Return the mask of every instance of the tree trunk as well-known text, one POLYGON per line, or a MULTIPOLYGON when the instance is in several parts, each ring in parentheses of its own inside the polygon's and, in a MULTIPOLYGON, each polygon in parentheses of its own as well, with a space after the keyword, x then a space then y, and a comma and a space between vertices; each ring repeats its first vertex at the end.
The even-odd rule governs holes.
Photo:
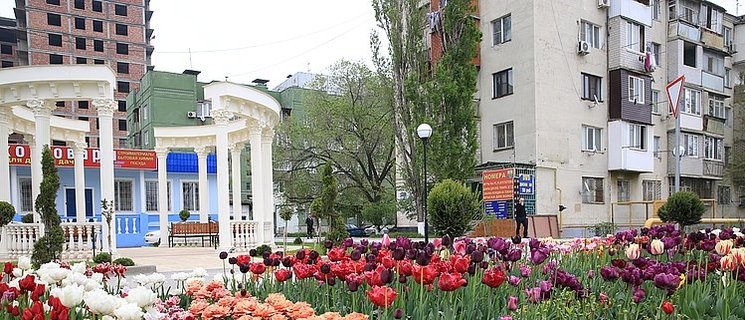
POLYGON ((285 219, 284 237, 284 249, 283 256, 286 256, 287 250, 287 237, 288 233, 287 229, 288 225, 288 221, 286 220, 285 219))

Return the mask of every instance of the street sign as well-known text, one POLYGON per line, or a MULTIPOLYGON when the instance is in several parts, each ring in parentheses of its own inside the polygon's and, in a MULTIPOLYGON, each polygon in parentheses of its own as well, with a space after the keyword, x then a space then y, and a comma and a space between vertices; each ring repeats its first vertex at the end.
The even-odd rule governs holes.
POLYGON ((519 191, 520 195, 533 195, 534 193, 534 176, 530 174, 519 174, 519 191))
POLYGON ((673 116, 677 118, 679 109, 679 102, 685 80, 685 76, 681 74, 681 76, 671 82, 666 86, 666 90, 669 104, 671 112, 672 112, 673 116))
POLYGON ((506 219, 508 212, 508 201, 495 200, 493 201, 484 201, 484 207, 486 215, 492 215, 496 217, 494 218, 501 219, 506 219))

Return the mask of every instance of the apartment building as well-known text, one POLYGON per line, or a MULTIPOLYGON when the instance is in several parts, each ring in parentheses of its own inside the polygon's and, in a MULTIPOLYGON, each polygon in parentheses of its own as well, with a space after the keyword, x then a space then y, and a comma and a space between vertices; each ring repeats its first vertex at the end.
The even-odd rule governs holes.
POLYGON ((17 45, 16 28, 16 23, 15 19, 0 17, 0 68, 6 68, 18 65, 17 45))
MULTIPOLYGON (((627 203, 666 199, 674 186, 675 160, 672 150, 681 149, 681 189, 693 191, 703 198, 713 200, 706 205, 720 216, 738 216, 737 191, 728 178, 726 168, 733 144, 733 56, 736 52, 735 26, 739 20, 714 3, 703 0, 565 0, 542 1, 506 0, 502 1, 479 1, 478 18, 483 36, 480 50, 477 106, 480 145, 478 173, 484 170, 510 168, 533 175, 533 193, 525 195, 528 211, 535 214, 558 214, 560 205, 566 208, 560 218, 565 236, 580 235, 589 226, 603 222, 637 225, 652 215, 653 205, 627 203), (687 80, 680 100, 681 148, 675 147, 675 119, 669 111, 665 85, 683 74, 687 80)), ((428 36, 427 41, 433 61, 439 58, 437 36, 428 36)), ((431 1, 429 14, 444 14, 439 10, 447 1, 431 1)))
MULTIPOLYGON (((144 75, 151 63, 151 56, 154 49, 150 42, 153 32, 149 25, 153 12, 149 8, 149 0, 16 0, 15 14, 17 23, 18 59, 20 65, 69 64, 102 64, 110 66, 117 73, 117 86, 115 90, 115 97, 120 105, 114 116, 114 148, 127 148, 126 96, 130 91, 139 88, 138 80, 144 75)), ((74 102, 59 102, 53 114, 84 121, 90 121, 91 131, 87 138, 89 147, 98 147, 98 127, 97 114, 90 101, 78 101, 74 102)))

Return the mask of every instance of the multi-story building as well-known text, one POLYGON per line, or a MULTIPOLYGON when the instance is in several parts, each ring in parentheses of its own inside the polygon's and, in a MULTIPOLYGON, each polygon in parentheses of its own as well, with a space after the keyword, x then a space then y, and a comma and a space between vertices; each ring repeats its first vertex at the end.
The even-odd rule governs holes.
MULTIPOLYGON (((736 18, 714 3, 704 0, 569 0, 539 1, 480 1, 478 16, 483 37, 480 48, 477 114, 480 124, 479 171, 498 168, 513 168, 534 174, 533 194, 525 195, 528 210, 536 214, 557 214, 560 204, 567 208, 560 217, 565 237, 580 234, 586 227, 602 222, 638 224, 652 214, 652 201, 666 198, 672 193, 675 171, 674 149, 682 149, 681 170, 681 189, 695 192, 717 210, 717 215, 737 215, 737 205, 732 201, 734 189, 725 169, 733 142, 732 73, 736 18), (675 119, 669 112, 665 85, 683 74, 686 80, 680 102, 681 148, 675 148, 675 119)), ((434 61, 440 55, 436 36, 429 36, 427 42, 434 61)), ((431 1, 431 14, 444 14, 439 8, 445 1, 431 1)))
POLYGON ((16 26, 16 20, 8 18, 0 17, 0 67, 3 68, 12 67, 18 65, 16 26))
MULTIPOLYGON (((126 96, 130 91, 139 88, 138 80, 143 76, 150 65, 153 47, 150 43, 153 33, 150 23, 153 12, 149 8, 149 0, 16 0, 15 10, 18 33, 18 57, 20 65, 69 64, 104 64, 109 66, 117 73, 117 83, 115 97, 119 103, 119 109, 114 115, 114 148, 127 148, 126 96)), ((98 125, 96 112, 89 101, 78 101, 74 102, 59 102, 54 114, 84 121, 90 121, 91 131, 87 140, 90 147, 98 147, 98 125)))

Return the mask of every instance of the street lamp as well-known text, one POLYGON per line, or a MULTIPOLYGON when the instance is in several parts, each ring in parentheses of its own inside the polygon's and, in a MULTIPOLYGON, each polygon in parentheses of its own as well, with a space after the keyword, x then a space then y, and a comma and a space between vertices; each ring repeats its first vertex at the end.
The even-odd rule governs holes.
POLYGON ((432 127, 428 124, 424 123, 417 126, 417 133, 418 137, 422 140, 423 144, 423 152, 424 156, 423 167, 424 168, 423 172, 423 188, 424 186, 423 192, 424 196, 423 197, 424 201, 423 205, 424 213, 424 230, 425 242, 429 244, 428 232, 427 209, 427 197, 428 193, 427 180, 427 143, 433 132, 432 127))

